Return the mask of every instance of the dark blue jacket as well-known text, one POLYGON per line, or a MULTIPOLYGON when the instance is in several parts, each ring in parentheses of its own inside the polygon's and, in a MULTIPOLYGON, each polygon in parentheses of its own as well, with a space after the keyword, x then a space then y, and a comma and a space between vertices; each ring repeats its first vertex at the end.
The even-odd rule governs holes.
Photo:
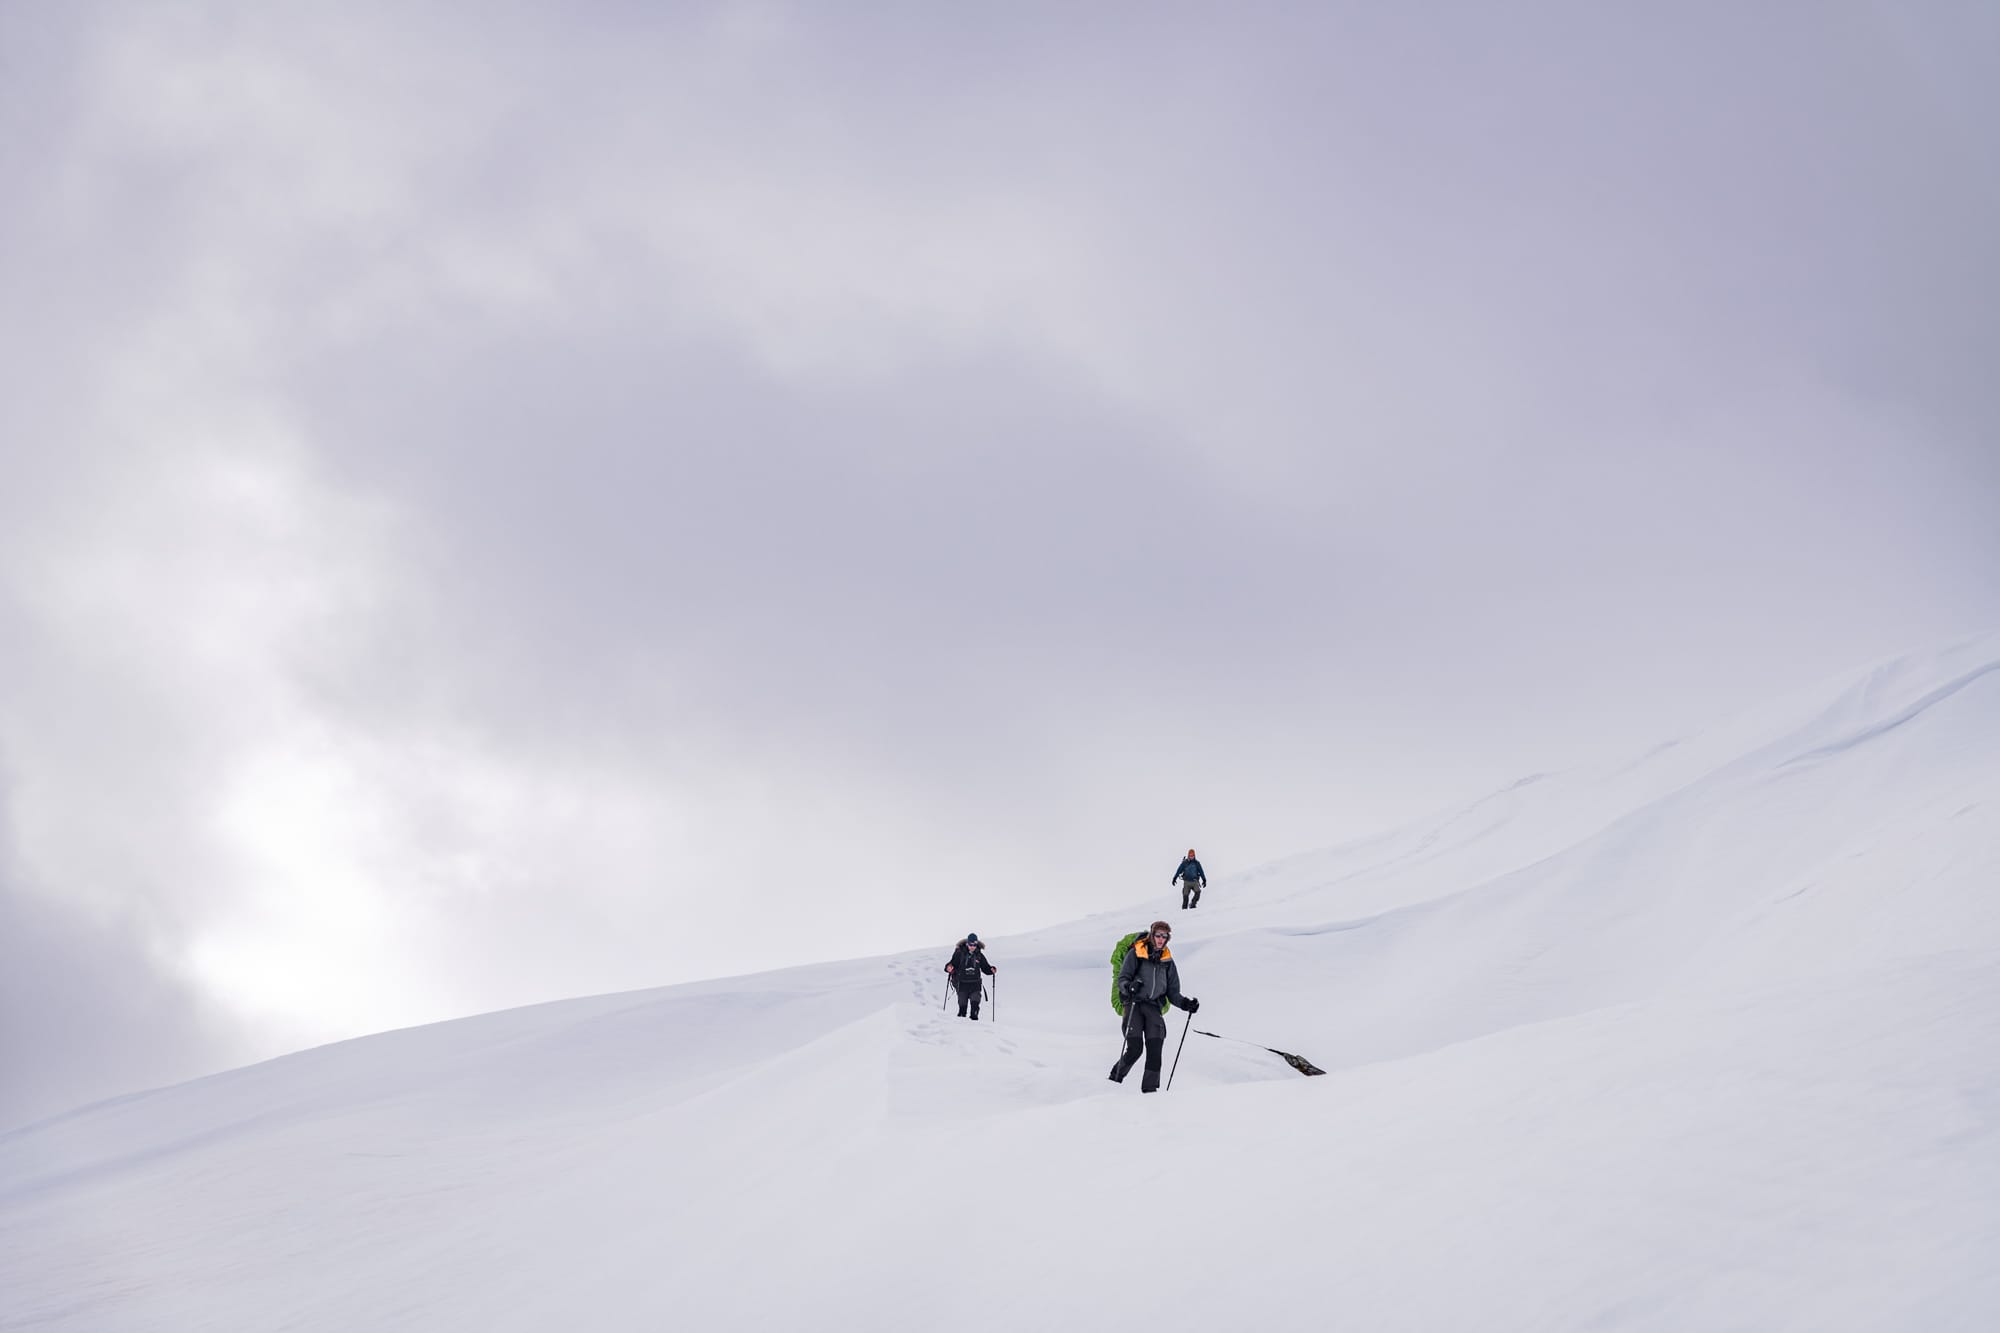
POLYGON ((953 969, 952 976, 954 984, 965 989, 977 989, 980 984, 980 973, 992 974, 994 970, 983 955, 983 945, 959 941, 948 966, 953 969))
POLYGON ((1181 881, 1205 886, 1205 874, 1200 862, 1192 857, 1186 857, 1180 863, 1171 882, 1181 881))

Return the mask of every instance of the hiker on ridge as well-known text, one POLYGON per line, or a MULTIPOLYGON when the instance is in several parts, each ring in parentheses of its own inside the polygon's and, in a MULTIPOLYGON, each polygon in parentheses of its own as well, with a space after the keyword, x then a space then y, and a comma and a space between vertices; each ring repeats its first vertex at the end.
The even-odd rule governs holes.
POLYGON ((960 941, 945 969, 956 988, 958 997, 958 1016, 969 1017, 974 1021, 978 1020, 983 990, 982 973, 990 975, 998 970, 983 957, 983 946, 976 933, 968 933, 964 940, 960 941))
POLYGON ((1165 921, 1154 921, 1148 935, 1135 940, 1119 971, 1118 990, 1124 1002, 1124 1051, 1108 1075, 1113 1082, 1122 1082, 1140 1056, 1142 1045, 1146 1059, 1141 1087, 1144 1094, 1158 1090, 1166 1030, 1164 1014, 1170 1001, 1191 1015, 1198 1011, 1199 1001, 1181 994, 1179 975, 1168 944, 1173 930, 1165 921))
POLYGON ((1189 848, 1186 856, 1180 863, 1171 882, 1180 885, 1182 897, 1183 910, 1197 906, 1205 883, 1205 874, 1193 848, 1189 848))

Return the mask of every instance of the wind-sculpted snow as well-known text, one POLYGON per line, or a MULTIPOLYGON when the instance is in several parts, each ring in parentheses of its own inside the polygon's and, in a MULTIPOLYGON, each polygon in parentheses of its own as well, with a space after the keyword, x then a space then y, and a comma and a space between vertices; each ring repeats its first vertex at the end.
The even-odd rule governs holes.
POLYGON ((1196 1328, 1427 1330, 1990 1330, 2000 1315, 2000 701, 2000 639, 1888 665, 1668 744, 1607 772, 1540 775, 1409 830, 1215 879, 1197 912, 1161 901, 992 943, 994 1022, 965 1023, 941 1006, 946 940, 934 951, 547 1005, 365 1039, 82 1110, 0 1139, 0 1328, 66 1330, 759 1329, 806 1321, 831 1331, 931 1329, 969 1301, 983 1329, 1071 1329, 1113 1320, 1149 1274, 1175 1325, 1196 1328), (1189 1042, 1168 1095, 1105 1080, 1117 1044, 1105 959, 1116 935, 1162 913, 1177 919, 1176 951, 1203 1027, 1241 1040, 1189 1042), (1298 1052, 1329 1073, 1303 1079, 1263 1046, 1298 1052))
POLYGON ((2000 672, 2000 662, 1990 662, 1927 692, 1910 704, 1889 716, 1877 718, 1845 737, 1801 755, 1789 762, 1806 762, 1839 753, 1870 741, 1914 720, 1930 709, 1976 684, 1984 682, 1991 688, 1993 676, 2000 672))

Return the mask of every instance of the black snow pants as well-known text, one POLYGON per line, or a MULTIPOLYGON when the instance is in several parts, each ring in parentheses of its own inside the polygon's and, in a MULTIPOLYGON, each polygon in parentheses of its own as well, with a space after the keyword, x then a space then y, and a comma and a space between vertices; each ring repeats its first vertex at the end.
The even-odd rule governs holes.
POLYGON ((955 981, 958 995, 958 1017, 968 1017, 968 1004, 970 1009, 969 1017, 974 1021, 978 1020, 983 991, 983 986, 980 975, 974 972, 969 986, 963 981, 955 981))
POLYGON ((1143 1046, 1146 1061, 1142 1081, 1142 1092, 1148 1093, 1158 1090, 1166 1032, 1165 1020, 1156 1003, 1135 1003, 1127 1003, 1123 1030, 1125 1045, 1122 1055, 1110 1072, 1110 1079, 1121 1083, 1139 1058, 1143 1046))
POLYGON ((1182 908, 1187 909, 1198 906, 1203 886, 1199 881, 1181 880, 1182 908))

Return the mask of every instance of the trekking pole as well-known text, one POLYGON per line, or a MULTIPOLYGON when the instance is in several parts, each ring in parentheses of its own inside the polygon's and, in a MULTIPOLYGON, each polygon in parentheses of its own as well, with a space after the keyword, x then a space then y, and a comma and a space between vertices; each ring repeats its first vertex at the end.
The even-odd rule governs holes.
POLYGON ((997 1024, 997 973, 992 977, 991 1012, 991 1021, 997 1024))
POLYGON ((947 978, 947 985, 944 993, 941 999, 941 1011, 948 1009, 950 994, 953 987, 951 974, 948 971, 947 978))
POLYGON ((1180 1043, 1177 1047, 1176 1054, 1166 1087, 1170 1091, 1174 1072, 1176 1070, 1182 1047, 1184 1047, 1186 1035, 1191 1024, 1192 1014, 1189 1013, 1184 1027, 1183 1036, 1180 1043))
POLYGON ((1326 1072, 1301 1056, 1242 1039, 1203 1030, 1194 1030, 1197 1034, 1242 1044, 1246 1044, 1279 1056, 1304 1076, 1322 1075, 1326 1072))

